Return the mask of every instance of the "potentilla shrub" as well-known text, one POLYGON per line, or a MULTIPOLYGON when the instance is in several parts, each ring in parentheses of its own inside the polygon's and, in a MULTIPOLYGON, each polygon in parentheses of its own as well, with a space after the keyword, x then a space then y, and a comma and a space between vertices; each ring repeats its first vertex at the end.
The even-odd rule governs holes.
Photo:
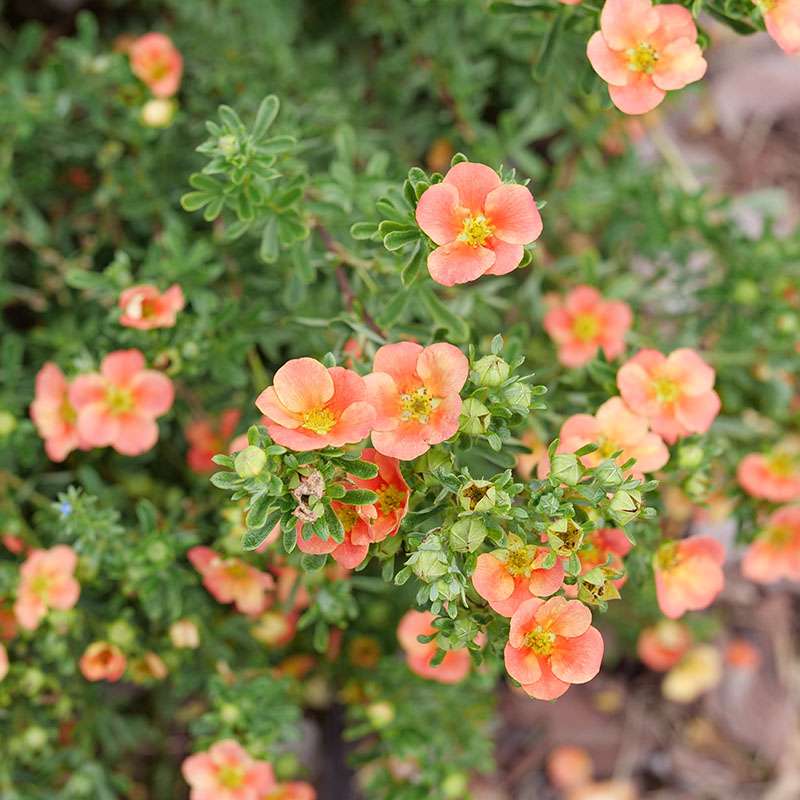
MULTIPOLYGON (((468 798, 474 774, 491 775, 497 686, 508 685, 526 702, 554 701, 627 656, 664 675, 665 698, 688 703, 715 684, 721 670, 713 623, 698 614, 718 599, 739 546, 719 537, 720 521, 735 520, 744 577, 761 584, 800 580, 800 456, 797 390, 800 235, 779 235, 769 216, 756 237, 743 229, 731 203, 639 161, 634 144, 656 120, 633 120, 704 77, 709 39, 697 6, 628 0, 543 6, 515 0, 386 0, 382 3, 174 2, 146 6, 155 17, 78 15, 75 35, 60 38, 34 24, 7 35, 2 57, 2 329, 0 393, 0 798, 193 798, 197 800, 311 800, 328 748, 312 746, 319 714, 338 721, 364 798, 468 798)), ((701 7, 741 33, 765 27, 784 51, 797 52, 799 1, 737 2, 701 7)), ((737 663, 757 663, 751 644, 738 639, 725 655, 737 663)))

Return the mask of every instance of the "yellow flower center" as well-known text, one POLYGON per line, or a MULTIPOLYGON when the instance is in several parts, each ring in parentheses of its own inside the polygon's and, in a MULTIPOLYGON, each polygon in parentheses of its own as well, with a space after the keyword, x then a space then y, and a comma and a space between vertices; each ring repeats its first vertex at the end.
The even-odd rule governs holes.
POLYGON ((41 599, 45 599, 49 591, 50 581, 46 575, 37 575, 32 579, 30 587, 32 592, 41 599))
POLYGON ((70 425, 75 423, 77 418, 77 414, 74 408, 65 397, 60 408, 60 417, 62 421, 70 425))
POLYGON ((225 572, 228 578, 234 581, 241 582, 249 577, 249 571, 247 565, 240 561, 236 560, 230 560, 225 567, 225 572))
POLYGON ((358 519, 358 515, 354 507, 345 505, 335 510, 335 512, 341 523, 345 531, 349 533, 356 523, 358 519))
POLYGON ((774 10, 774 9, 778 3, 778 0, 753 0, 755 5, 761 10, 762 14, 767 14, 774 10))
POLYGON ((437 400, 433 398, 425 387, 421 387, 409 393, 404 393, 400 395, 401 414, 401 419, 405 421, 413 420, 426 424, 428 423, 432 412, 438 404, 437 400))
POLYGON ((537 627, 525 635, 524 640, 524 646, 540 656, 548 656, 552 654, 557 638, 556 634, 544 628, 538 624, 537 627))
POLYGON ((795 459, 791 454, 784 452, 777 452, 768 457, 768 467, 770 472, 777 477, 786 478, 792 476, 795 471, 795 459))
POLYGON ((475 216, 470 215, 464 220, 462 231, 458 237, 459 240, 464 242, 472 247, 478 247, 484 245, 489 237, 494 233, 494 227, 482 213, 475 216))
POLYGON ((603 458, 609 458, 616 452, 621 449, 616 443, 608 439, 604 438, 598 442, 599 448, 597 452, 603 458))
POLYGON ((791 528, 784 526, 774 526, 766 531, 765 538, 768 543, 773 546, 779 548, 787 546, 792 539, 793 539, 794 533, 791 528))
POLYGON ((678 399, 681 393, 680 387, 675 381, 670 378, 663 377, 656 379, 653 383, 654 392, 659 403, 666 405, 673 403, 678 399))
POLYGON ((506 571, 514 577, 529 576, 531 571, 533 556, 533 548, 525 546, 520 546, 509 549, 505 565, 506 571))
POLYGON ((630 48, 626 53, 628 61, 628 69, 635 72, 650 74, 653 72, 659 59, 659 54, 653 46, 646 42, 641 42, 634 48, 630 48))
POLYGON ((105 399, 108 409, 112 414, 119 415, 130 412, 136 406, 132 392, 126 388, 114 386, 110 386, 106 391, 105 399))
POLYGON ((597 318, 591 314, 580 314, 573 320, 572 331, 576 338, 583 342, 589 342, 597 337, 599 330, 599 324, 597 318))
POLYGON ((378 504, 382 515, 386 515, 391 513, 401 507, 405 497, 405 493, 395 487, 385 483, 382 487, 376 490, 378 497, 378 504))
POLYGON ((245 775, 244 771, 241 767, 230 765, 226 765, 221 767, 217 775, 219 784, 226 789, 236 789, 241 787, 244 781, 245 775))
POLYGON ((668 541, 661 545, 654 556, 654 561, 657 568, 663 571, 668 571, 676 566, 679 562, 678 551, 678 543, 675 541, 668 541))
POLYGON ((317 434, 323 435, 328 433, 336 424, 336 419, 332 411, 326 408, 318 408, 304 413, 302 426, 312 431, 317 434))

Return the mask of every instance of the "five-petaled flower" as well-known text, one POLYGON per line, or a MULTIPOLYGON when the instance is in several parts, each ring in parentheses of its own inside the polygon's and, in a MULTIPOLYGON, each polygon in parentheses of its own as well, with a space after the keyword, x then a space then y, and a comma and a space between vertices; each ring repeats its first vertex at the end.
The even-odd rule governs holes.
POLYGON ((79 375, 73 382, 69 391, 69 400, 78 413, 77 426, 79 435, 88 445, 96 447, 111 446, 120 453, 132 456, 141 454, 152 448, 158 440, 158 427, 155 420, 171 408, 174 397, 174 389, 171 380, 160 372, 146 369, 144 356, 138 349, 114 351, 102 360, 100 372, 79 375))
POLYGON ((632 411, 649 419, 652 430, 662 436, 667 443, 672 444, 679 438, 695 433, 706 433, 720 410, 720 398, 714 390, 715 372, 694 350, 683 348, 674 351, 667 356, 655 350, 647 349, 640 351, 620 368, 617 375, 617 384, 623 399, 632 411))
POLYGON ((412 671, 421 677, 447 684, 458 683, 466 677, 470 669, 470 657, 467 648, 446 651, 443 660, 435 666, 431 663, 437 653, 437 645, 435 640, 424 643, 418 640, 418 636, 432 636, 438 631, 431 625, 435 618, 432 613, 413 610, 407 611, 400 621, 397 631, 398 640, 406 655, 407 664, 412 671))
POLYGON ((150 32, 133 41, 129 52, 132 71, 150 90, 157 97, 166 98, 176 94, 180 85, 183 68, 183 58, 168 36, 156 32, 150 32))
POLYGON ((371 541, 378 542, 397 533, 401 523, 408 510, 410 491, 401 471, 398 459, 383 455, 373 448, 365 448, 360 455, 361 460, 373 463, 378 467, 378 475, 371 479, 363 479, 353 475, 348 476, 349 481, 357 488, 373 491, 379 496, 374 507, 375 514, 369 521, 369 535, 371 541))
POLYGON ((599 672, 604 649, 602 637, 597 629, 591 626, 592 618, 590 609, 577 600, 570 600, 557 596, 545 601, 534 598, 521 604, 511 618, 509 640, 504 653, 505 664, 509 675, 520 683, 525 692, 536 699, 551 700, 562 696, 572 684, 586 683, 599 672))
POLYGON ((48 361, 37 374, 35 384, 35 395, 30 407, 30 414, 39 434, 45 440, 45 451, 49 459, 58 462, 63 461, 75 448, 88 449, 87 445, 80 435, 77 424, 77 413, 69 399, 69 384, 58 366, 48 361))
POLYGON ((81 672, 86 679, 93 682, 104 680, 111 682, 116 682, 123 676, 127 663, 125 655, 116 645, 103 641, 97 641, 89 645, 80 660, 79 665, 81 672))
POLYGON ((611 100, 617 108, 628 114, 644 114, 662 103, 667 91, 681 89, 690 83, 700 80, 706 72, 707 64, 697 43, 697 29, 690 11, 679 4, 652 5, 651 0, 606 0, 601 13, 600 30, 593 34, 587 45, 587 55, 595 71, 608 83, 611 100))
POLYGON ((447 286, 473 281, 485 274, 502 275, 514 270, 523 258, 524 246, 537 239, 542 231, 542 220, 530 189, 518 184, 504 184, 494 170, 483 164, 463 162, 451 167, 441 183, 431 185, 420 197, 416 211, 416 219, 419 226, 438 246, 428 256, 428 269, 434 281, 447 286))
POLYGON ((774 583, 784 578, 795 581, 800 581, 800 506, 788 506, 779 509, 771 515, 766 525, 747 549, 742 561, 742 574, 748 579, 762 583, 774 583))
POLYGON ((767 454, 751 453, 745 456, 739 464, 737 470, 737 480, 742 487, 750 496, 780 503, 800 499, 800 458, 793 447, 779 446, 767 454))
POLYGON ((548 597, 560 589, 563 583, 564 573, 562 561, 558 559, 548 567, 543 564, 551 552, 546 548, 525 543, 518 535, 510 534, 505 548, 479 555, 472 578, 475 589, 497 613, 510 618, 520 605, 533 597, 548 597))
MULTIPOLYGON (((616 452, 623 451, 615 460, 621 465, 632 458, 637 461, 631 468, 631 473, 640 478, 645 472, 652 472, 664 466, 669 459, 669 451, 659 435, 650 431, 647 420, 631 411, 619 397, 613 397, 602 404, 595 415, 577 414, 568 418, 562 426, 559 437, 558 453, 571 453, 590 443, 598 444, 598 449, 581 457, 581 462, 587 467, 594 467, 616 452)), ((547 470, 547 462, 543 460, 540 464, 540 475, 547 470)))
POLYGON ((440 443, 454 435, 458 429, 462 401, 459 393, 467 378, 469 370, 468 360, 459 349, 449 343, 437 343, 424 348, 416 343, 404 342, 382 346, 375 354, 372 373, 365 378, 370 400, 376 411, 372 441, 374 448, 381 454, 403 460, 411 460, 425 453, 432 445, 440 443))
POLYGON ((121 313, 119 321, 123 326, 146 330, 160 328, 173 327, 176 321, 177 313, 183 309, 185 301, 181 287, 175 284, 161 294, 155 285, 143 284, 128 288, 121 293, 118 303, 121 313))
POLYGON ((254 759, 237 741, 228 739, 216 742, 208 751, 193 754, 185 759, 182 766, 183 776, 191 788, 190 800, 262 800, 278 787, 271 765, 267 762, 254 759))
POLYGON ((605 300, 596 289, 585 285, 580 285, 568 293, 562 302, 556 302, 545 315, 543 322, 544 329, 557 345, 559 362, 568 367, 579 367, 591 361, 597 353, 601 348, 609 361, 623 354, 625 345, 624 338, 632 322, 632 312, 627 303, 621 301, 605 300))
POLYGON ((800 0, 754 0, 755 5, 761 10, 768 33, 784 52, 791 55, 800 53, 800 0))
POLYGON ((724 587, 723 563, 726 555, 722 544, 713 538, 701 536, 695 536, 681 540, 672 540, 664 542, 653 556, 653 564, 658 604, 662 612, 671 619, 678 619, 687 611, 701 610, 709 606, 724 587))
POLYGON ((276 371, 272 385, 266 388, 256 399, 256 405, 266 418, 266 426, 272 439, 279 444, 296 451, 304 451, 359 442, 370 433, 375 413, 367 398, 367 389, 364 379, 351 370, 340 367, 327 368, 315 359, 304 357, 289 361, 276 371))
POLYGON ((336 561, 347 569, 353 569, 367 557, 370 542, 375 540, 370 537, 370 525, 377 515, 373 505, 354 506, 332 501, 331 507, 341 523, 344 530, 344 538, 342 542, 336 542, 330 534, 326 540, 313 533, 309 538, 304 538, 304 527, 311 524, 299 520, 296 527, 297 537, 297 547, 301 552, 318 555, 331 554, 336 561))
POLYGON ((237 558, 224 558, 208 547, 196 546, 187 551, 189 560, 202 576, 203 586, 221 603, 234 603, 238 611, 253 616, 262 612, 268 606, 269 600, 265 592, 274 587, 274 579, 270 574, 262 572, 237 558))
POLYGON ((47 550, 41 549, 31 550, 20 568, 20 581, 14 606, 14 613, 19 624, 27 630, 34 630, 50 609, 66 610, 75 606, 80 594, 80 586, 73 574, 78 562, 76 552, 68 545, 57 545, 47 550))

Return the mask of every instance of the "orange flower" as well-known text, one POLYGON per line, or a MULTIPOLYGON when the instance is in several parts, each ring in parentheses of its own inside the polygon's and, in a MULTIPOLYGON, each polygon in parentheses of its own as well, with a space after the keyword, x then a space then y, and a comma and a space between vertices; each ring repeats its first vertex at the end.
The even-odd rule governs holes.
POLYGON ((253 616, 262 612, 267 607, 269 600, 265 592, 274 587, 274 581, 271 575, 261 572, 237 558, 223 558, 210 548, 198 546, 188 550, 188 558, 201 575, 204 587, 221 603, 234 603, 239 612, 253 616))
POLYGON ((361 460, 373 463, 379 467, 378 475, 371 479, 362 479, 352 475, 347 476, 349 480, 355 487, 373 491, 379 496, 374 508, 375 514, 369 521, 369 541, 378 542, 396 534, 407 512, 410 493, 409 488, 402 474, 398 460, 383 455, 373 448, 365 448, 360 455, 361 460))
POLYGON ((367 389, 364 379, 353 371, 340 367, 327 368, 315 359, 299 358, 288 361, 276 372, 272 386, 267 387, 256 400, 256 405, 267 419, 266 425, 270 435, 275 442, 292 450, 305 451, 360 442, 370 433, 375 413, 367 398, 367 389))
POLYGON ((748 579, 762 583, 774 583, 784 578, 800 582, 800 507, 782 507, 771 515, 765 529, 761 531, 747 550, 742 561, 742 574, 748 579))
POLYGON ((632 324, 632 314, 629 305, 621 301, 606 301, 595 288, 584 285, 580 285, 568 293, 563 303, 557 301, 544 317, 543 324, 545 330, 558 346, 558 360, 567 367, 579 367, 591 361, 601 347, 608 361, 623 354, 625 335, 632 324))
POLYGON ((375 354, 372 373, 365 378, 370 400, 376 412, 372 442, 375 449, 383 455, 404 460, 411 460, 423 454, 433 445, 444 441, 454 435, 458 429, 462 401, 459 393, 467 378, 469 370, 468 360, 458 348, 446 343, 436 343, 425 348, 415 343, 404 342, 382 346, 375 354))
POLYGON ((75 606, 80 595, 80 585, 73 575, 78 561, 77 556, 71 547, 64 545, 58 545, 48 550, 38 549, 31 550, 20 569, 20 582, 14 607, 14 613, 19 624, 27 630, 34 630, 50 609, 66 610, 75 606))
POLYGON ((289 782, 279 784, 276 788, 268 792, 261 800, 316 800, 317 796, 314 787, 307 783, 303 782, 289 782))
POLYGON ((412 671, 421 677, 447 684, 458 683, 466 677, 470 669, 470 657, 467 648, 447 651, 442 661, 436 667, 431 664, 438 648, 434 640, 424 644, 418 641, 418 636, 430 636, 437 632, 431 623, 436 619, 432 613, 409 610, 400 621, 397 632, 398 639, 406 655, 407 664, 412 671))
POLYGON ((546 597, 553 594, 561 588, 564 576, 563 564, 559 559, 552 567, 546 568, 541 565, 550 552, 547 548, 527 544, 519 537, 513 534, 508 536, 508 547, 479 555, 472 578, 473 585, 480 596, 484 598, 497 613, 510 618, 520 605, 534 596, 546 597))
POLYGON ((77 425, 79 436, 91 447, 111 446, 121 454, 133 456, 146 452, 156 444, 158 437, 156 418, 164 414, 171 408, 174 398, 174 388, 169 378, 157 371, 146 369, 144 356, 138 349, 114 351, 103 358, 100 372, 81 375, 74 380, 69 391, 69 399, 78 414, 77 425))
POLYGON ((77 424, 77 413, 69 399, 69 384, 58 366, 48 361, 37 373, 35 387, 35 396, 30 408, 30 415, 40 436, 45 440, 45 451, 49 459, 58 462, 63 461, 71 451, 77 448, 88 450, 89 446, 80 435, 77 424))
MULTIPOLYGON (((586 536, 583 547, 578 554, 581 565, 581 575, 585 574, 595 567, 607 565, 611 570, 620 572, 624 570, 624 558, 630 552, 632 545, 622 530, 613 528, 604 528, 593 531, 586 536)), ((622 588, 627 579, 627 574, 613 581, 614 586, 618 589, 622 588)))
POLYGON ((792 449, 785 447, 777 447, 770 454, 752 453, 745 456, 739 464, 737 470, 737 477, 741 486, 750 496, 778 503, 800 499, 800 460, 792 449))
POLYGON ((9 670, 9 662, 7 653, 6 649, 4 645, 0 644, 0 682, 2 682, 7 675, 9 670))
POLYGON ((211 472, 217 468, 211 457, 224 452, 230 441, 240 420, 241 414, 237 409, 226 409, 217 419, 203 418, 192 421, 186 428, 185 435, 190 445, 187 455, 187 462, 190 468, 198 473, 211 472))
POLYGON ((79 666, 82 673, 87 680, 94 682, 105 680, 112 682, 118 681, 124 673, 126 668, 126 658, 120 649, 115 645, 102 641, 91 643, 86 650, 80 660, 79 666))
POLYGON ((185 300, 181 287, 176 283, 162 294, 155 286, 148 284, 143 284, 126 289, 121 293, 118 303, 119 307, 122 311, 119 321, 123 326, 146 330, 171 327, 175 325, 177 313, 184 308, 185 300))
POLYGON ((663 543, 656 552, 653 559, 658 604, 662 612, 671 619, 677 619, 690 610, 700 610, 709 606, 724 587, 724 575, 722 567, 725 557, 724 547, 717 541, 709 537, 696 536, 678 541, 672 540, 663 543))
POLYGON ((790 55, 800 53, 800 0, 754 0, 755 5, 762 11, 767 31, 783 51, 790 55))
MULTIPOLYGON (((620 397, 612 397, 599 407, 594 417, 588 414, 577 414, 568 418, 562 426, 559 437, 558 453, 572 453, 589 443, 597 444, 599 449, 580 458, 585 467, 594 467, 617 451, 623 451, 616 461, 620 465, 632 458, 637 459, 630 472, 637 477, 642 477, 644 472, 652 472, 664 466, 669 459, 669 452, 660 436, 650 431, 647 420, 631 411, 620 397)), ((540 474, 545 468, 545 462, 540 462, 540 474)))
POLYGON ((522 259, 525 245, 537 239, 542 231, 542 221, 533 196, 527 187, 516 184, 504 184, 497 173, 486 165, 464 162, 452 166, 441 183, 430 186, 419 199, 416 212, 418 226, 439 246, 428 257, 428 269, 434 281, 447 286, 473 281, 485 274, 502 275, 514 270, 522 259))
POLYGON ((590 781, 593 775, 594 767, 592 759, 588 752, 582 747, 566 745, 560 745, 552 750, 548 756, 546 767, 549 780, 553 786, 563 791, 570 790, 584 785, 590 781))
POLYGON ((512 617, 509 638, 504 654, 505 664, 509 675, 520 683, 527 694, 538 699, 547 700, 556 699, 565 693, 571 684, 587 683, 599 672, 604 648, 602 638, 598 630, 591 626, 592 618, 590 610, 578 600, 568 600, 559 596, 546 601, 531 599, 519 606, 512 617))
POLYGON ((196 753, 186 758, 182 765, 182 774, 191 788, 189 800, 262 800, 277 788, 273 769, 269 763, 254 759, 233 739, 218 741, 205 752, 196 753))
POLYGON ((693 639, 690 630, 682 623, 672 620, 664 619, 649 627, 643 629, 638 637, 637 646, 637 653, 642 662, 652 671, 665 672, 678 663, 691 646, 693 639))
POLYGON ((649 419, 652 430, 662 436, 667 443, 672 444, 680 437, 707 431, 720 410, 720 398, 714 390, 715 372, 694 350, 684 348, 673 351, 668 357, 655 350, 642 350, 620 368, 617 375, 617 384, 623 399, 632 411, 649 419))
POLYGON ((140 37, 131 44, 129 52, 132 72, 145 84, 156 97, 167 98, 175 94, 179 89, 183 68, 183 60, 181 54, 166 35, 152 31, 140 37))
POLYGON ((628 114, 644 114, 662 103, 667 91, 681 89, 690 83, 700 80, 706 72, 707 64, 697 43, 697 29, 690 11, 678 4, 653 5, 650 0, 606 0, 600 19, 600 30, 593 34, 587 45, 587 55, 595 71, 608 83, 611 100, 618 109, 628 114))

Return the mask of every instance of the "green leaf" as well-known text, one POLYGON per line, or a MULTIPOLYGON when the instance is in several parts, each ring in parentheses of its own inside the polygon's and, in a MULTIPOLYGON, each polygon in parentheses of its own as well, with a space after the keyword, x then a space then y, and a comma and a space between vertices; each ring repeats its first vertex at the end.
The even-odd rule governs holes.
POLYGON ((228 491, 238 488, 241 483, 241 480, 235 472, 222 471, 213 474, 210 479, 211 484, 218 488, 228 491))
POLYGON ((326 503, 324 509, 324 516, 329 535, 335 542, 340 543, 344 541, 345 532, 341 521, 336 513, 330 504, 326 503))
POLYGON ((417 228, 412 230, 400 230, 391 232, 385 235, 383 241, 385 248, 390 251, 395 251, 401 249, 408 244, 417 241, 420 237, 420 233, 417 228))
POLYGON ((293 552, 296 546, 297 540, 297 532, 296 527, 294 524, 292 527, 283 529, 282 534, 282 542, 284 550, 288 553, 293 552))
POLYGON ((263 230, 259 253, 260 258, 265 262, 269 264, 273 263, 277 260, 279 252, 278 223, 278 218, 273 215, 268 220, 263 230))
POLYGON ((242 544, 244 550, 248 551, 257 549, 272 531, 279 520, 281 515, 279 511, 273 510, 267 517, 265 524, 257 530, 250 530, 244 536, 242 544))
POLYGON ((368 505, 373 504, 378 501, 378 496, 374 491, 363 489, 348 490, 339 501, 345 504, 354 505, 368 505))
POLYGON ((378 474, 378 466, 374 463, 355 459, 357 460, 348 461, 340 465, 349 472, 348 473, 360 478, 365 479, 375 478, 378 474))
POLYGON ((273 499, 270 495, 263 493, 255 497, 251 504, 246 517, 246 521, 248 528, 253 529, 262 528, 266 523, 272 510, 271 506, 273 499))
POLYGON ((276 118, 279 111, 280 105, 278 98, 274 95, 269 95, 262 100, 259 107, 253 127, 251 135, 254 142, 259 142, 266 134, 268 130, 276 118))
POLYGON ((301 561, 301 566, 304 571, 310 572, 317 571, 325 565, 327 559, 327 555, 311 554, 303 554, 301 561))
POLYGON ((469 337, 469 328, 466 322, 447 308, 431 289, 427 288, 420 294, 423 303, 434 322, 448 331, 452 339, 457 342, 466 342, 469 337))

